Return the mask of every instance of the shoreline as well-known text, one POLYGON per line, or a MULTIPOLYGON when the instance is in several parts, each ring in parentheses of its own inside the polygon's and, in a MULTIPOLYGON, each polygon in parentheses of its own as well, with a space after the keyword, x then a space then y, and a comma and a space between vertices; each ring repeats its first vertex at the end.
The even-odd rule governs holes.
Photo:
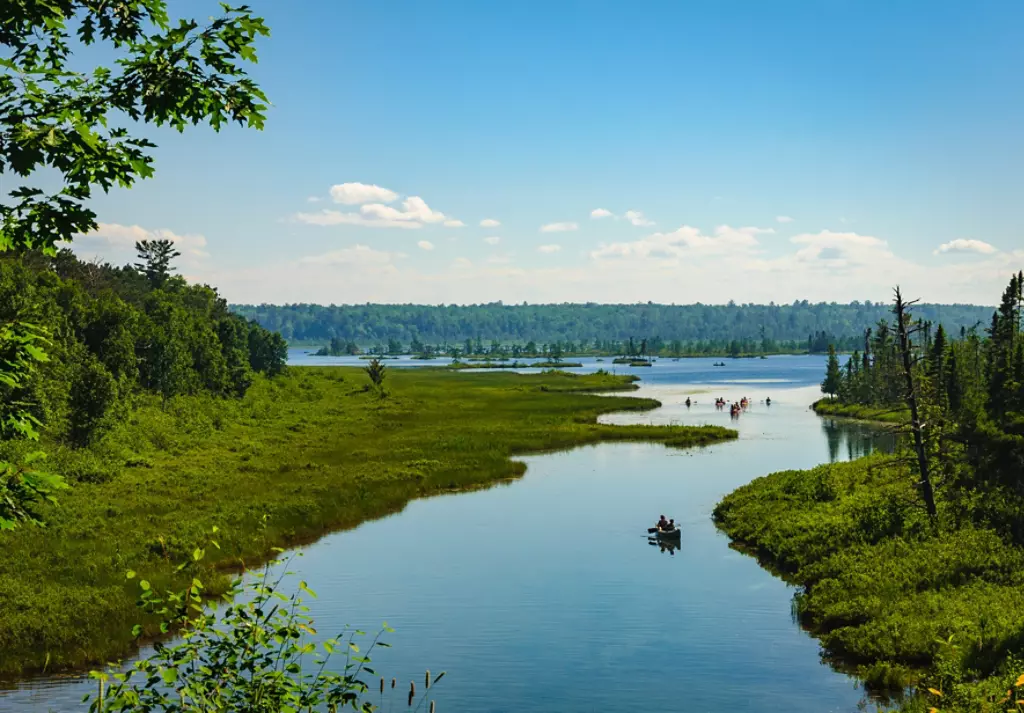
MULTIPOLYGON (((37 532, 16 532, 0 557, 0 572, 12 594, 0 602, 0 670, 9 682, 35 672, 75 671, 136 652, 128 633, 134 623, 143 621, 146 634, 154 634, 153 623, 134 609, 135 589, 124 578, 124 570, 135 569, 159 591, 176 581, 170 570, 214 524, 220 528, 221 558, 210 562, 211 574, 264 561, 274 546, 294 547, 399 511, 414 499, 477 489, 521 477, 527 466, 514 458, 602 442, 643 441, 681 448, 706 445, 736 438, 736 431, 718 426, 615 426, 597 422, 600 414, 658 409, 658 400, 600 393, 637 389, 634 376, 490 373, 471 376, 439 370, 395 370, 386 385, 392 393, 383 400, 362 386, 366 378, 357 367, 291 367, 291 374, 273 382, 263 381, 241 405, 206 404, 224 423, 197 437, 187 437, 167 448, 146 448, 146 420, 167 417, 143 405, 120 436, 140 449, 144 467, 124 467, 107 483, 78 483, 62 501, 62 507, 47 513, 53 524, 41 538, 37 532), (23 589, 34 580, 44 593, 34 597, 23 589), (259 522, 259 510, 271 513, 264 528, 259 522), (527 420, 520 414, 540 412, 527 420)), ((210 594, 217 590, 217 577, 210 577, 210 594)))
POLYGON ((909 412, 905 409, 897 409, 881 407, 872 407, 854 404, 843 404, 823 397, 809 406, 820 416, 826 416, 854 420, 881 425, 902 425, 909 422, 909 412))

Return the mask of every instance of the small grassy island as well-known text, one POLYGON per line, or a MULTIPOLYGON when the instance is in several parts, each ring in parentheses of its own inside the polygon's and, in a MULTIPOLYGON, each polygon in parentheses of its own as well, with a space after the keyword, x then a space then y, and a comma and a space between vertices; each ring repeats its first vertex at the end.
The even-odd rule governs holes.
POLYGON ((547 361, 531 362, 507 361, 479 361, 465 362, 457 361, 450 364, 447 368, 456 370, 473 369, 521 369, 534 368, 551 369, 578 368, 584 366, 579 362, 547 361))
MULTIPOLYGON (((675 447, 701 445, 735 437, 735 432, 721 427, 619 426, 597 424, 599 413, 657 408, 657 401, 632 397, 598 397, 585 392, 634 390, 635 377, 604 374, 454 374, 442 369, 389 370, 384 398, 368 387, 367 374, 357 367, 292 367, 283 377, 258 378, 241 400, 201 396, 175 397, 162 406, 158 397, 145 397, 126 419, 95 444, 83 449, 61 448, 54 457, 63 472, 79 474, 72 487, 61 495, 59 506, 41 508, 48 526, 44 532, 29 527, 6 533, 0 559, 0 672, 19 673, 94 663, 127 653, 139 613, 134 604, 138 586, 124 578, 126 569, 139 570, 158 590, 171 582, 174 566, 188 557, 214 525, 220 527, 220 552, 206 554, 217 567, 257 563, 272 547, 308 542, 327 532, 400 510, 412 498, 485 486, 522 475, 526 467, 511 456, 604 441, 652 441, 675 447)), ((210 586, 218 581, 212 574, 203 580, 210 586)))
POLYGON ((622 365, 627 365, 633 367, 648 367, 653 365, 653 361, 650 359, 634 357, 618 357, 613 360, 613 364, 622 365))

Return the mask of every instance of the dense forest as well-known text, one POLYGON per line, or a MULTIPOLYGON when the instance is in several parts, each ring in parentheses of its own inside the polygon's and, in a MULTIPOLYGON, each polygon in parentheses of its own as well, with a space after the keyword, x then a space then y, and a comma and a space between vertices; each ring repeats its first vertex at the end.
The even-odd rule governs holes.
MULTIPOLYGON (((825 351, 829 342, 846 351, 858 347, 864 329, 886 316, 888 307, 882 303, 858 302, 847 304, 800 302, 784 305, 736 305, 588 304, 507 305, 500 303, 473 305, 394 305, 380 304, 325 306, 309 304, 277 305, 231 305, 233 311, 279 333, 291 343, 326 344, 335 339, 369 348, 396 342, 403 347, 414 342, 462 347, 465 340, 504 343, 560 343, 567 354, 583 350, 566 348, 569 344, 584 345, 603 351, 617 351, 632 338, 655 340, 650 353, 671 352, 675 341, 681 353, 727 354, 734 340, 740 353, 768 353, 784 351, 825 351)), ((919 305, 918 316, 956 331, 987 321, 992 311, 988 306, 919 305)))
MULTIPOLYGON (((0 253, 0 324, 5 325, 0 345, 0 360, 21 369, 4 368, 0 382, 0 460, 43 430, 49 443, 82 447, 93 441, 115 420, 126 417, 135 395, 149 391, 165 398, 202 393, 237 398, 246 393, 256 373, 274 375, 284 370, 287 346, 281 337, 232 313, 213 287, 187 284, 183 278, 172 275, 173 245, 166 241, 137 243, 141 261, 135 266, 115 267, 108 264, 83 263, 65 248, 52 257, 36 252, 0 253)), ((6 512, 0 507, 0 522, 6 512)))

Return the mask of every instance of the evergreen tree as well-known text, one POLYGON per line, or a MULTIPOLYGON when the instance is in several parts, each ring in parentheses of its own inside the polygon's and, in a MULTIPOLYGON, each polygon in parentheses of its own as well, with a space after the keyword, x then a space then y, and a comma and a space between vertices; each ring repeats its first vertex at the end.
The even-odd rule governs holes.
POLYGON ((147 278, 153 288, 159 288, 163 286, 174 269, 171 265, 171 261, 182 254, 174 248, 172 241, 165 239, 158 240, 143 240, 135 243, 135 248, 141 262, 135 264, 135 268, 147 278))
POLYGON ((821 392, 828 394, 831 399, 839 393, 842 380, 842 374, 838 359, 833 345, 829 345, 828 350, 828 361, 826 371, 826 375, 821 385, 821 392))

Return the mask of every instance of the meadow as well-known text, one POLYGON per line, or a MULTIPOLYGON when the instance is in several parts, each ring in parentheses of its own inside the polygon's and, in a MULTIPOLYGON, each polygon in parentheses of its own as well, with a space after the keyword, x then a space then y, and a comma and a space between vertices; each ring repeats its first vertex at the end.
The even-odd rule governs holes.
MULTIPOLYGON (((596 423, 602 412, 655 409, 657 400, 586 393, 635 389, 635 377, 557 372, 527 375, 505 373, 463 374, 429 368, 388 371, 384 395, 372 388, 362 368, 292 368, 276 378, 258 376, 244 397, 139 395, 127 416, 86 449, 52 445, 48 467, 64 475, 73 486, 42 511, 47 529, 25 528, 6 533, 0 555, 0 674, 21 674, 94 664, 132 653, 132 626, 139 622, 136 581, 125 580, 128 569, 147 579, 156 592, 177 584, 173 570, 218 528, 219 550, 207 549, 203 579, 211 593, 228 586, 227 571, 254 566, 277 548, 309 542, 326 533, 402 510, 409 499, 482 487, 522 475, 526 467, 512 456, 605 441, 654 441, 673 447, 697 446, 736 437, 736 432, 721 427, 613 426, 596 423)), ((143 621, 148 634, 155 633, 155 620, 143 621)))

